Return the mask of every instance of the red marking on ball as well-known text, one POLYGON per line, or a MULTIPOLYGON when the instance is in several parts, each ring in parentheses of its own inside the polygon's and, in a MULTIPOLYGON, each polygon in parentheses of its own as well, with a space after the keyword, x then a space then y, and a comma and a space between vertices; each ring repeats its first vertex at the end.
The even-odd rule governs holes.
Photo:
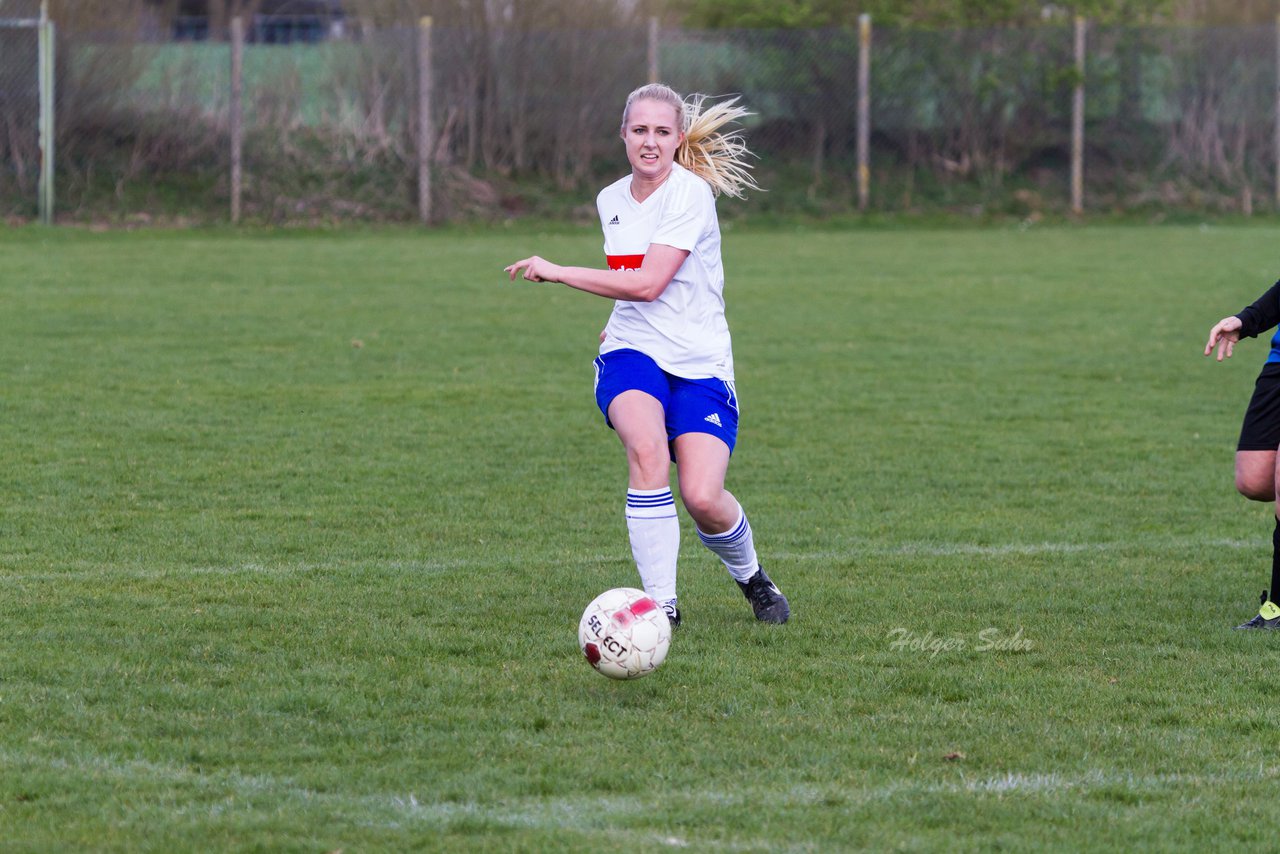
POLYGON ((601 660, 601 654, 596 644, 592 643, 589 643, 584 646, 583 650, 589 662, 594 666, 601 660))
POLYGON ((624 628, 629 627, 634 619, 629 609, 623 609, 612 614, 611 619, 613 623, 624 628))
POLYGON ((655 600, 646 597, 638 600, 631 605, 629 609, 632 614, 637 617, 656 609, 659 607, 655 600))

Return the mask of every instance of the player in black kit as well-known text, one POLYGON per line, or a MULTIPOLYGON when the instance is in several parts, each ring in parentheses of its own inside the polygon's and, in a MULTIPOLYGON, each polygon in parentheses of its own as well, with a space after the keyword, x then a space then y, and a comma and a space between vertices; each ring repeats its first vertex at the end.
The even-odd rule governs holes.
MULTIPOLYGON (((1255 389, 1244 417, 1235 458, 1235 484, 1238 491, 1251 500, 1277 502, 1277 517, 1273 534, 1272 576, 1269 591, 1262 591, 1260 612, 1237 629, 1280 629, 1280 608, 1271 600, 1280 595, 1280 504, 1277 500, 1277 451, 1280 446, 1280 330, 1272 339, 1270 352, 1255 385, 1255 389)), ((1280 325, 1280 281, 1254 302, 1237 314, 1222 319, 1212 328, 1204 352, 1207 357, 1215 351, 1218 362, 1231 356, 1235 346, 1242 338, 1253 337, 1280 325)))

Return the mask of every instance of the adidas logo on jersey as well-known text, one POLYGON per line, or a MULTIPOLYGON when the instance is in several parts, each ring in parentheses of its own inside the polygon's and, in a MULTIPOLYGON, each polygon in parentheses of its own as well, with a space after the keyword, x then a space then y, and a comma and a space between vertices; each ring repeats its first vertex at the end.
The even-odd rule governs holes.
POLYGON ((619 225, 620 223, 619 216, 615 214, 608 224, 611 225, 619 225))
POLYGON ((719 427, 723 426, 720 419, 718 413, 712 413, 704 418, 704 421, 712 423, 719 427))

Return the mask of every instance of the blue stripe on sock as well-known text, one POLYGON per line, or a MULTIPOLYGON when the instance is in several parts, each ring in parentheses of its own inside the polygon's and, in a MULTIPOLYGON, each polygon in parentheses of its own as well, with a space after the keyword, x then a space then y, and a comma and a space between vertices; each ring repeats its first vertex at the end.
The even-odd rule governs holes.
POLYGON ((721 534, 710 535, 703 533, 700 529, 698 532, 700 538, 706 545, 736 545, 739 540, 745 538, 748 528, 747 520, 744 514, 739 524, 729 531, 721 534))
POLYGON ((674 504, 674 499, 670 490, 663 493, 654 495, 637 495, 632 493, 628 493, 627 498, 627 506, 640 508, 647 507, 659 507, 674 504))

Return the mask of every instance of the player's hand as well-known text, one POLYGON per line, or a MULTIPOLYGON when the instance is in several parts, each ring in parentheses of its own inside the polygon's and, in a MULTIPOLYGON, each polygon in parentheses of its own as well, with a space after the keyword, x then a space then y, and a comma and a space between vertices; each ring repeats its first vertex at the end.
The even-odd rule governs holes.
POLYGON ((1235 344, 1240 340, 1239 331, 1242 325, 1241 320, 1233 315, 1220 320, 1211 330, 1204 352, 1207 357, 1217 347, 1217 362, 1232 356, 1235 344))
POLYGON ((559 273, 561 269, 558 265, 553 264, 540 257, 535 255, 517 262, 504 268, 504 271, 508 273, 512 282, 523 268, 523 278, 531 282, 557 282, 561 281, 559 273))

